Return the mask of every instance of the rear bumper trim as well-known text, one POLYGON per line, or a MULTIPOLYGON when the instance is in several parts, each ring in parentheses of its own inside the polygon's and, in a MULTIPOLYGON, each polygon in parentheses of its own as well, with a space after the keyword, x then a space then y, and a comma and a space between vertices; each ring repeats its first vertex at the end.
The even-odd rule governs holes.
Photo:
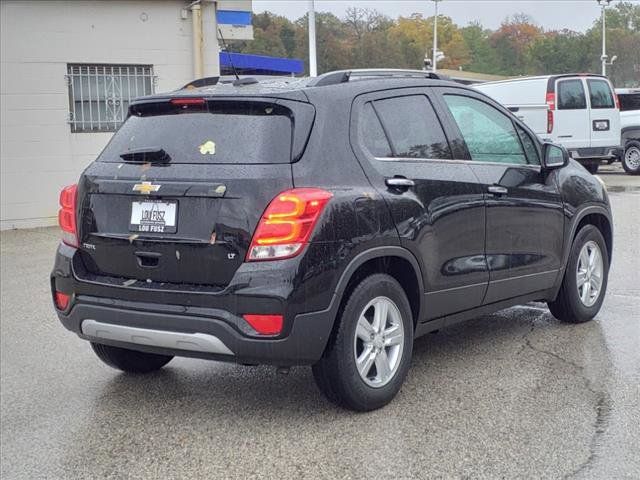
POLYGON ((569 149, 570 157, 578 161, 589 160, 596 161, 605 160, 609 160, 613 158, 617 158, 622 152, 622 147, 618 146, 612 146, 608 147, 595 147, 587 148, 569 149))
POLYGON ((201 333, 187 333, 141 328, 106 323, 86 318, 81 325, 82 334, 89 339, 108 340, 155 347, 225 355, 235 355, 217 336, 201 333))

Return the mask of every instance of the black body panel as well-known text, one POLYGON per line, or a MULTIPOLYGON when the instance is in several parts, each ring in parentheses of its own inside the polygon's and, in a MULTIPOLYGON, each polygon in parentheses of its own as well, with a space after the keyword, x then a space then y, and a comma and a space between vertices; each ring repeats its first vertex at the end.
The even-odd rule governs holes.
POLYGON ((391 78, 383 80, 362 80, 311 88, 302 81, 241 86, 219 85, 137 100, 133 107, 197 95, 232 100, 301 104, 300 123, 310 130, 307 135, 292 137, 292 163, 253 164, 93 162, 81 176, 78 192, 79 248, 60 244, 51 278, 52 290, 71 294, 70 308, 57 312, 64 326, 82 337, 82 321, 89 319, 126 326, 190 333, 208 333, 221 339, 235 352, 233 357, 161 349, 137 344, 109 343, 133 349, 238 362, 282 365, 313 364, 321 357, 334 329, 334 322, 354 278, 377 259, 402 260, 402 276, 410 279, 418 294, 411 299, 417 336, 470 317, 531 300, 553 300, 558 292, 571 243, 581 221, 600 217, 609 230, 608 246, 611 251, 611 216, 606 190, 575 161, 560 169, 471 161, 468 152, 440 97, 443 87, 470 93, 506 111, 485 96, 441 80, 391 78), (446 135, 452 158, 376 158, 359 142, 358 115, 366 101, 417 93, 428 97, 446 135), (322 188, 332 195, 300 255, 283 260, 248 262, 244 260, 258 221, 270 201, 281 191, 302 187, 322 188), (176 233, 131 232, 131 201, 153 199, 178 202, 176 233), (243 319, 243 314, 282 314, 285 322, 280 334, 261 336, 243 319), (386 185, 395 176, 414 182, 407 189, 386 185), (134 191, 135 185, 147 182, 161 187, 148 193, 134 191), (496 196, 487 191, 489 186, 505 186, 508 194, 496 196))
POLYGON ((86 266, 92 273, 129 279, 150 280, 159 282, 204 284, 218 286, 226 286, 244 260, 253 232, 262 213, 270 201, 280 192, 292 187, 290 164, 258 165, 175 165, 157 166, 95 162, 84 172, 79 192, 82 205, 80 232, 80 243, 86 266), (131 232, 129 223, 131 214, 132 202, 147 200, 177 201, 177 231, 172 234, 131 232), (144 181, 160 187, 149 195, 138 193, 132 189, 144 181), (157 262, 150 266, 141 265, 141 255, 157 255, 157 262))

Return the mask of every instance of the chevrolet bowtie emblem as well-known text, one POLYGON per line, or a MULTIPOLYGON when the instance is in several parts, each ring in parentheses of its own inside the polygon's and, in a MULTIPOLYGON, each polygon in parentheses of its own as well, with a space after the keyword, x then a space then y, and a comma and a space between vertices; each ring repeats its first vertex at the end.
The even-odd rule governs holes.
POLYGON ((149 194, 152 192, 156 192, 160 189, 161 185, 157 185, 153 184, 152 183, 147 181, 143 181, 142 183, 135 184, 132 189, 134 191, 144 194, 149 194))

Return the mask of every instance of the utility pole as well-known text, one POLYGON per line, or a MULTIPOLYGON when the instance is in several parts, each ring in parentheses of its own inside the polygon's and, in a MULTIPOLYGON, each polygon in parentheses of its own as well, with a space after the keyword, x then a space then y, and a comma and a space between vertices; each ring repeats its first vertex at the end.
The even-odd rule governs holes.
POLYGON ((314 0, 309 0, 308 22, 309 40, 309 63, 310 77, 317 77, 317 67, 316 44, 315 17, 314 0))
POLYGON ((608 57, 606 53, 606 7, 610 4, 611 0, 598 0, 598 3, 601 7, 602 15, 602 53, 601 57, 602 71, 602 75, 606 77, 606 69, 608 57))
POLYGON ((438 2, 442 0, 433 0, 435 4, 434 27, 433 45, 432 62, 432 71, 435 72, 437 71, 437 33, 438 11, 438 2))

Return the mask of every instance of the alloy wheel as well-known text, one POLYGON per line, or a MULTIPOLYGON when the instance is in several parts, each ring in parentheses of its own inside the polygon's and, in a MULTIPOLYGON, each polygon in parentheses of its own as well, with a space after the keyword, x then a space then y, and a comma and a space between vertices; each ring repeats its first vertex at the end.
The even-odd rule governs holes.
POLYGON ((363 381, 369 386, 379 388, 389 383, 396 373, 401 362, 404 344, 404 328, 400 312, 396 304, 389 298, 381 296, 373 299, 363 309, 358 319, 354 337, 354 354, 357 369, 363 381))
POLYGON ((599 298, 603 282, 604 264, 601 251, 597 243, 593 241, 588 241, 582 248, 579 255, 576 273, 576 283, 580 300, 587 307, 593 306, 599 298))

